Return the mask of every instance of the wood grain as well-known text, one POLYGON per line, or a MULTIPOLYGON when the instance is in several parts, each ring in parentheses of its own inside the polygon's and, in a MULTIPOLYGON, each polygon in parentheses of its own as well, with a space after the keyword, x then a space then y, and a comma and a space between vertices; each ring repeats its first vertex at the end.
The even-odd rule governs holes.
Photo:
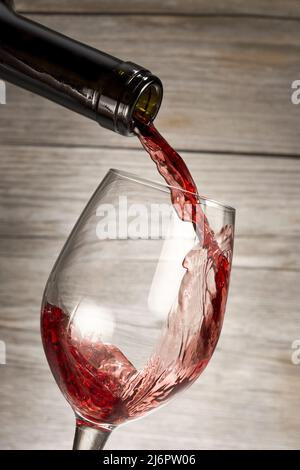
MULTIPOLYGON (((195 385, 168 406, 154 414, 114 432, 108 445, 108 449, 140 449, 273 448, 299 448, 300 425, 297 413, 300 403, 299 367, 291 365, 291 343, 298 338, 299 315, 298 308, 300 299, 298 285, 299 273, 291 272, 234 268, 230 296, 224 329, 217 351, 207 370, 195 385)), ((7 365, 0 368, 1 386, 1 414, 0 447, 7 449, 55 449, 70 448, 74 423, 71 411, 54 383, 44 357, 39 337, 39 306, 43 288, 57 248, 38 239, 33 242, 24 240, 25 249, 23 254, 14 255, 15 241, 10 240, 5 254, 0 254, 1 269, 1 338, 7 342, 7 365)))
MULTIPOLYGON (((289 156, 299 156, 300 139, 299 132, 300 106, 291 105, 291 81, 299 79, 300 53, 300 2, 293 0, 215 1, 200 0, 174 1, 104 0, 16 0, 17 9, 33 13, 32 18, 75 38, 117 56, 143 64, 161 77, 165 86, 164 103, 157 121, 158 126, 174 146, 182 152, 202 194, 232 205, 237 209, 236 237, 233 273, 224 329, 215 355, 207 370, 195 385, 164 408, 142 420, 115 430, 106 449, 298 449, 300 437, 300 367, 291 363, 291 343, 300 337, 299 305, 300 245, 300 160, 289 156)), ((73 415, 53 380, 42 350, 39 329, 39 310, 45 282, 68 234, 93 191, 111 166, 157 180, 155 168, 134 139, 120 137, 43 99, 9 85, 6 106, 0 106, 0 338, 7 346, 7 365, 0 365, 0 449, 67 449, 71 447, 74 423, 73 415)))
MULTIPOLYGON (((138 150, 75 148, 70 149, 58 148, 1 146, 0 173, 0 190, 2 223, 0 229, 0 237, 48 237, 64 239, 82 210, 87 200, 99 183, 110 166, 133 172, 150 179, 159 180, 155 167, 142 149, 138 150)), ((300 234, 300 185, 300 160, 293 159, 204 154, 182 153, 198 184, 201 192, 207 196, 229 204, 237 208, 237 236, 245 238, 245 243, 249 243, 249 237, 265 237, 270 248, 275 239, 274 256, 279 260, 283 252, 276 253, 276 243, 281 238, 286 245, 286 237, 297 240, 300 234)))
POLYGON ((300 17, 300 6, 298 0, 288 0, 283 2, 279 0, 255 0, 250 2, 245 0, 227 0, 226 2, 219 0, 180 0, 167 0, 162 2, 157 0, 132 0, 128 1, 122 0, 116 0, 112 1, 106 0, 16 0, 15 3, 19 11, 36 12, 57 12, 72 13, 76 12, 85 13, 147 13, 170 14, 193 14, 236 15, 257 15, 293 17, 300 17))
MULTIPOLYGON (((205 193, 237 206, 237 228, 236 251, 227 316, 221 340, 213 361, 205 373, 193 387, 167 407, 148 417, 114 432, 107 449, 133 449, 280 448, 298 448, 300 425, 296 411, 300 404, 299 369, 291 363, 291 344, 299 335, 299 261, 295 253, 299 251, 299 181, 300 161, 293 159, 195 154, 185 153, 184 157, 205 193), (277 200, 279 186, 282 192, 277 200)), ((0 146, 0 186, 1 214, 0 255, 1 270, 0 295, 1 302, 0 337, 7 343, 8 363, 0 368, 1 384, 0 396, 2 405, 1 412, 0 447, 8 449, 70 448, 74 424, 72 413, 54 383, 44 357, 39 337, 39 306, 46 279, 68 233, 90 195, 110 165, 137 172, 148 178, 157 178, 154 168, 142 152, 117 149, 75 149, 0 146)))
MULTIPOLYGON (((141 16, 100 16, 43 16, 33 15, 34 19, 75 38, 117 56, 143 64, 161 77, 165 87, 165 97, 157 123, 171 143, 178 149, 245 153, 288 154, 299 155, 300 139, 298 125, 300 114, 300 106, 291 104, 291 83, 299 77, 300 55, 300 29, 297 21, 289 21, 246 18, 222 18, 147 16, 147 21, 141 16), (137 42, 141 24, 143 33, 137 42)), ((0 108, 0 140, 2 144, 67 145, 134 147, 138 145, 133 138, 125 139, 103 129, 86 119, 32 94, 10 86, 8 90, 7 105, 0 108)))

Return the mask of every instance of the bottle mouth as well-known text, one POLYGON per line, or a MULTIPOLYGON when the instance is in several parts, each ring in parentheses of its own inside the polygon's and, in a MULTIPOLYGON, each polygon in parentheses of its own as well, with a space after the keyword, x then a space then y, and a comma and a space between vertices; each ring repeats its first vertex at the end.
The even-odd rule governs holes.
POLYGON ((133 121, 137 121, 142 122, 146 124, 154 120, 160 108, 161 103, 162 99, 162 88, 156 83, 150 83, 141 93, 136 102, 134 106, 133 115, 133 121))
POLYGON ((125 88, 125 92, 120 100, 117 112, 115 116, 115 129, 119 134, 130 136, 134 135, 134 130, 137 121, 146 124, 153 121, 157 115, 161 105, 163 94, 163 87, 159 78, 153 75, 148 70, 141 70, 135 74, 127 84, 125 88))
POLYGON ((154 120, 160 108, 163 95, 163 87, 160 79, 147 70, 131 62, 122 62, 113 72, 109 77, 104 88, 101 91, 96 112, 96 120, 104 127, 112 130, 124 136, 133 136, 137 121, 146 124, 154 120))

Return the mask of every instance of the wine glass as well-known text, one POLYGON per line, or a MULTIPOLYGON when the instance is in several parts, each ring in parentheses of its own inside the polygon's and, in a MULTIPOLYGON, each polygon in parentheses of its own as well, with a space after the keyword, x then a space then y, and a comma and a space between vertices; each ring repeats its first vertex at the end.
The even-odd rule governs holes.
POLYGON ((204 198, 199 197, 199 203, 217 242, 226 271, 216 268, 208 247, 204 245, 200 230, 196 230, 192 223, 181 220, 170 199, 170 187, 140 178, 132 174, 110 169, 80 217, 69 237, 52 271, 46 286, 42 303, 41 330, 44 348, 51 370, 60 389, 75 412, 77 422, 73 449, 102 449, 110 433, 118 426, 142 416, 164 404, 176 394, 191 385, 203 371, 214 351, 221 331, 227 297, 233 246, 235 209, 204 198))

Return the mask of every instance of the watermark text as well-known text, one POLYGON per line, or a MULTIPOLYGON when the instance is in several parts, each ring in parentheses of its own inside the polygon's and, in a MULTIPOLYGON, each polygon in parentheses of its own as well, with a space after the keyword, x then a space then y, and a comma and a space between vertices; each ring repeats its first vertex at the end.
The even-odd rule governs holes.
POLYGON ((201 209, 197 205, 193 205, 187 202, 172 205, 165 203, 150 203, 146 204, 134 203, 128 200, 126 196, 119 196, 118 200, 116 204, 102 204, 98 206, 96 213, 98 221, 96 227, 96 235, 99 240, 114 239, 130 239, 134 240, 138 239, 151 240, 176 238, 189 239, 194 237, 195 233, 191 224, 187 224, 182 220, 195 220, 202 215, 201 209))
POLYGON ((6 363, 6 346, 5 342, 0 340, 0 365, 5 365, 6 363))
POLYGON ((2 80, 0 80, 0 105, 6 104, 6 83, 2 80))
POLYGON ((292 347, 291 345, 293 351, 291 356, 291 360, 292 364, 296 365, 300 365, 300 340, 295 340, 294 342, 293 340, 292 347))
POLYGON ((297 105, 299 105, 300 103, 300 80, 294 80, 291 85, 292 90, 294 90, 291 95, 291 100, 292 104, 297 105))

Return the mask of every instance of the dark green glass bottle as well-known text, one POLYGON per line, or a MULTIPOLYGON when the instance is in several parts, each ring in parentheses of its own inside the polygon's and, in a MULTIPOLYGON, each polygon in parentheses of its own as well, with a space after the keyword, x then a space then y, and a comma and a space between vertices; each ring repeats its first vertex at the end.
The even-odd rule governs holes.
POLYGON ((102 126, 124 135, 132 135, 135 120, 147 122, 153 121, 160 107, 163 92, 161 81, 149 71, 142 67, 131 62, 126 62, 100 51, 78 42, 19 15, 15 11, 12 0, 0 0, 0 78, 45 97, 76 112, 96 121, 102 126))

